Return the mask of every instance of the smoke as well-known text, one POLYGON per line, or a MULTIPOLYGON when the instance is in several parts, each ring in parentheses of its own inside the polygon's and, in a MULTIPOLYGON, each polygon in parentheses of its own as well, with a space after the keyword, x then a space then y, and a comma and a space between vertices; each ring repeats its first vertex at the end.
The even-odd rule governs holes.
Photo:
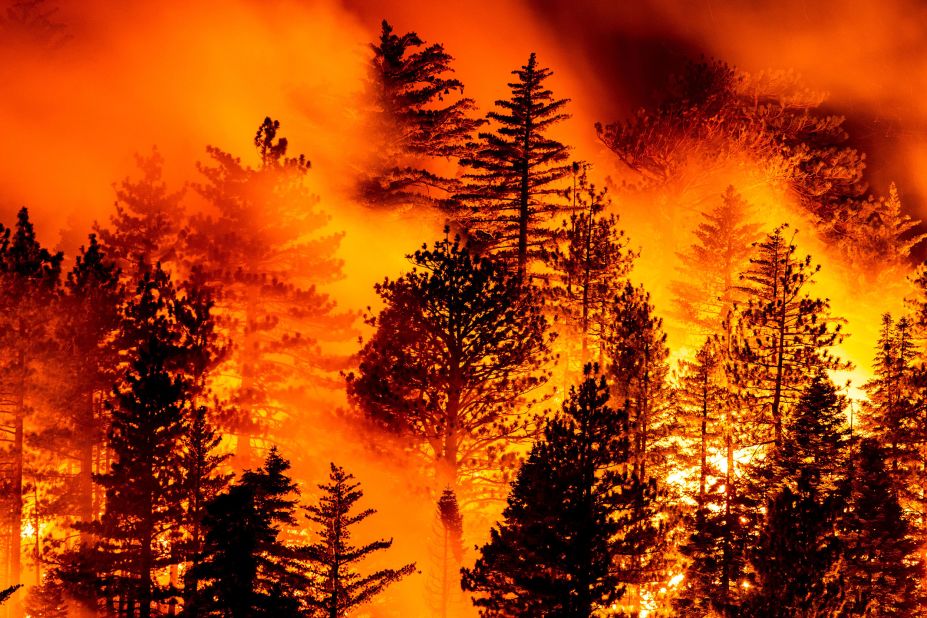
MULTIPOLYGON (((869 173, 880 193, 895 179, 908 209, 927 217, 927 178, 918 171, 927 160, 927 108, 921 96, 927 89, 927 6, 913 0, 725 3, 708 0, 635 2, 544 0, 475 0, 471 2, 414 2, 395 0, 208 0, 200 2, 61 0, 52 19, 63 25, 66 38, 8 22, 0 32, 0 222, 13 222, 16 208, 29 206, 42 242, 73 251, 94 220, 104 222, 112 211, 113 183, 134 172, 134 154, 157 146, 165 157, 167 179, 175 188, 196 180, 195 162, 205 160, 205 145, 212 144, 254 163, 252 137, 264 116, 280 119, 292 149, 311 158, 311 187, 334 218, 330 230, 347 230, 342 249, 346 278, 330 289, 343 308, 360 309, 373 302, 372 283, 409 268, 404 256, 440 233, 442 218, 431 214, 377 215, 351 201, 352 162, 365 147, 360 97, 369 47, 385 17, 401 32, 416 30, 427 42, 442 42, 456 60, 457 75, 484 112, 507 93, 512 70, 525 63, 532 50, 555 73, 549 84, 556 95, 570 98, 572 118, 556 129, 557 137, 574 146, 574 157, 594 162, 596 180, 625 173, 595 138, 594 122, 619 120, 654 99, 654 94, 687 59, 711 55, 748 71, 776 68, 796 68, 811 89, 830 91, 829 109, 847 116, 853 143, 869 154, 869 173)), ((370 455, 362 443, 377 439, 311 412, 305 440, 324 445, 296 470, 307 494, 325 477, 328 458, 354 472, 368 489, 368 504, 382 510, 364 536, 396 536, 390 564, 427 558, 421 541, 433 523, 434 506, 405 461, 389 462, 370 455)), ((650 202, 652 196, 617 195, 615 205, 634 245, 644 251, 634 276, 652 290, 658 307, 665 312, 677 252, 690 244, 693 213, 673 215, 675 204, 650 202)), ((887 293, 871 303, 848 297, 845 268, 814 240, 810 224, 801 223, 800 245, 824 264, 821 289, 834 300, 835 314, 850 314, 850 357, 866 365, 887 293)), ((773 226, 796 213, 784 192, 756 186, 745 195, 773 226)), ((738 174, 723 170, 702 182, 695 202, 709 208, 738 174)), ((398 590, 408 615, 423 615, 421 576, 398 590)), ((671 343, 679 346, 685 333, 675 332, 671 343)), ((190 191, 190 207, 199 207, 190 191)))

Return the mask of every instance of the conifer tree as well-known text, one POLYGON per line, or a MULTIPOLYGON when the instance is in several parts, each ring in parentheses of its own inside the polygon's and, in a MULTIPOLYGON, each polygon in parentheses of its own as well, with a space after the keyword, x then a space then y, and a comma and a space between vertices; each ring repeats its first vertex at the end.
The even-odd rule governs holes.
POLYGON ((618 216, 604 214, 610 203, 606 189, 599 189, 587 179, 587 165, 579 172, 579 164, 573 164, 577 185, 574 189, 574 212, 559 232, 566 249, 558 253, 556 261, 557 283, 553 291, 553 305, 558 316, 563 318, 563 329, 566 341, 562 344, 567 352, 566 364, 568 377, 572 379, 571 358, 577 358, 580 368, 593 361, 604 363, 603 342, 610 314, 608 309, 617 283, 628 275, 636 254, 628 248, 624 232, 618 228, 618 216))
POLYGON ((399 36, 384 19, 379 41, 371 46, 373 53, 368 84, 373 130, 374 160, 366 166, 374 172, 362 180, 359 187, 362 199, 376 206, 414 206, 422 204, 445 206, 458 187, 458 182, 435 171, 434 159, 456 160, 465 154, 472 134, 484 121, 471 117, 476 108, 474 100, 462 96, 464 88, 462 82, 452 76, 452 58, 440 43, 427 45, 414 31, 399 36))
POLYGON ((295 516, 297 488, 288 475, 290 464, 272 447, 263 466, 255 471, 245 471, 239 481, 210 500, 206 507, 204 522, 205 537, 203 554, 193 577, 206 583, 202 592, 197 591, 196 600, 190 607, 189 615, 211 615, 215 613, 234 616, 269 615, 295 615, 295 589, 281 587, 290 586, 299 579, 286 564, 295 557, 292 550, 283 543, 281 525, 293 526, 296 522, 295 516))
POLYGON ((456 614, 455 606, 459 596, 458 575, 463 563, 463 516, 455 492, 447 487, 442 493, 437 503, 438 539, 435 547, 437 555, 438 572, 435 583, 438 609, 437 613, 443 618, 456 614))
POLYGON ((666 381, 669 370, 667 359, 669 355, 661 319, 656 316, 648 293, 641 287, 635 287, 629 280, 615 295, 610 308, 610 320, 604 339, 605 356, 609 363, 607 368, 612 384, 612 391, 618 405, 627 406, 630 415, 632 460, 636 472, 641 479, 667 470, 668 458, 663 439, 669 434, 672 425, 670 412, 667 406, 669 391, 666 381))
POLYGON ((661 101, 651 108, 639 110, 626 121, 596 125, 600 140, 627 166, 651 182, 665 183, 675 179, 690 162, 698 161, 700 171, 713 163, 725 163, 747 155, 772 174, 771 180, 787 182, 806 209, 826 226, 839 220, 842 207, 866 194, 867 187, 862 174, 865 167, 864 155, 848 144, 844 118, 828 113, 823 109, 824 95, 805 88, 794 72, 782 71, 751 75, 719 61, 691 62, 669 80, 661 101))
POLYGON ((64 597, 62 588, 54 581, 45 578, 41 584, 30 589, 25 602, 26 614, 31 618, 69 618, 69 607, 64 597))
POLYGON ((126 291, 120 281, 120 271, 105 249, 91 233, 87 246, 82 248, 64 284, 56 335, 58 360, 65 375, 58 400, 62 415, 55 417, 54 423, 42 428, 36 438, 37 446, 59 455, 65 455, 69 464, 77 463, 77 476, 65 475, 60 479, 64 486, 56 488, 60 515, 75 516, 86 524, 98 516, 103 499, 93 481, 93 474, 103 472, 106 414, 106 403, 111 400, 112 388, 117 379, 121 362, 116 338, 126 291))
MULTIPOLYGON (((128 355, 128 367, 116 387, 110 407, 111 423, 108 435, 113 462, 109 471, 97 477, 97 481, 106 492, 105 509, 101 518, 85 528, 98 539, 96 549, 104 595, 119 597, 119 615, 151 616, 154 604, 171 599, 173 592, 158 575, 175 561, 174 548, 183 519, 184 486, 182 445, 189 407, 195 396, 199 377, 195 374, 199 361, 206 353, 196 346, 209 339, 200 332, 190 332, 184 319, 196 294, 180 295, 167 273, 156 264, 154 269, 143 274, 134 296, 126 306, 119 335, 122 347, 128 355)), ((213 328, 206 305, 206 314, 198 321, 201 331, 213 328)))
POLYGON ((840 540, 841 561, 835 574, 840 586, 840 601, 841 615, 854 616, 917 616, 923 602, 923 592, 919 584, 924 577, 924 562, 898 499, 893 478, 885 464, 888 452, 872 438, 861 441, 847 480, 848 507, 841 516, 837 528, 840 540))
POLYGON ((354 477, 338 466, 331 464, 329 483, 318 485, 322 493, 317 504, 307 507, 307 518, 317 526, 319 541, 301 549, 300 554, 307 564, 312 580, 318 583, 307 595, 307 603, 313 614, 333 618, 343 618, 362 605, 369 603, 389 586, 415 571, 415 563, 397 568, 384 568, 363 575, 356 565, 375 552, 390 549, 393 540, 378 540, 358 546, 351 544, 352 528, 377 512, 373 508, 355 512, 355 505, 364 496, 359 484, 354 481, 354 477))
POLYGON ((326 393, 341 384, 336 375, 347 361, 331 353, 325 346, 350 336, 355 314, 337 311, 335 301, 317 287, 341 279, 341 261, 335 256, 343 234, 320 234, 331 218, 317 207, 318 199, 308 193, 304 181, 311 165, 304 155, 288 156, 289 142, 279 134, 280 122, 265 118, 253 140, 260 161, 257 167, 248 166, 232 155, 212 146, 207 149, 213 165, 199 165, 204 181, 195 188, 210 204, 214 212, 192 217, 185 245, 185 259, 195 281, 218 289, 216 311, 235 346, 220 373, 238 378, 236 387, 216 393, 230 400, 238 414, 227 422, 237 437, 237 464, 248 467, 253 442, 267 437, 269 431, 288 436, 285 425, 296 421, 283 413, 308 393, 326 393))
POLYGON ((195 602, 185 608, 185 616, 227 616, 234 618, 261 616, 286 618, 300 616, 297 597, 308 584, 291 564, 296 558, 294 550, 285 543, 282 526, 295 527, 298 490, 288 474, 290 464, 272 447, 261 469, 244 471, 240 479, 210 501, 206 507, 204 551, 193 576, 205 585, 197 593, 195 602))
POLYGON ((229 455, 218 453, 222 436, 216 432, 208 418, 208 408, 204 405, 194 405, 188 412, 185 434, 182 439, 182 465, 184 473, 184 505, 183 521, 186 535, 178 542, 185 566, 183 587, 183 605, 188 615, 196 616, 199 599, 200 575, 200 561, 204 551, 205 539, 205 519, 207 515, 207 507, 228 482, 229 476, 222 473, 220 467, 229 455))
POLYGON ((621 600, 629 574, 619 567, 623 556, 646 553, 660 533, 649 520, 638 517, 655 498, 655 482, 640 480, 631 464, 633 455, 629 439, 630 421, 626 409, 608 407, 609 395, 605 379, 591 366, 581 386, 572 389, 560 416, 550 420, 515 479, 500 523, 492 529, 489 543, 483 546, 473 568, 463 570, 463 589, 477 593, 473 600, 483 616, 526 616, 571 617, 588 616, 621 600))
POLYGON ((15 228, 0 228, 0 361, 0 412, 4 432, 9 442, 2 481, 5 543, 9 549, 7 571, 10 581, 21 582, 21 570, 26 418, 37 405, 48 399, 50 389, 44 381, 50 374, 46 371, 56 349, 51 323, 59 295, 62 254, 53 254, 39 244, 27 208, 19 211, 15 228))
POLYGON ((884 314, 873 365, 875 377, 864 385, 869 396, 864 403, 859 421, 862 429, 878 439, 885 446, 889 469, 897 476, 909 470, 916 455, 917 433, 912 425, 917 417, 916 377, 918 373, 915 363, 919 354, 912 322, 905 316, 895 321, 890 314, 884 314))
POLYGON ((695 511, 690 518, 691 534, 681 545, 680 552, 690 560, 675 607, 685 615, 698 615, 713 610, 724 616, 735 616, 742 601, 741 583, 744 579, 749 529, 744 524, 749 521, 749 504, 743 495, 735 459, 736 451, 740 442, 739 419, 736 400, 725 384, 724 353, 717 340, 708 339, 692 362, 684 364, 677 401, 682 410, 689 443, 694 443, 693 453, 698 453, 695 462, 682 457, 677 464, 693 466, 699 477, 694 494, 695 511), (716 456, 724 456, 724 464, 716 463, 716 456))
POLYGON ((183 204, 184 190, 171 191, 163 177, 164 158, 155 147, 149 155, 136 155, 136 163, 142 176, 136 180, 126 177, 116 187, 115 213, 110 217, 109 226, 95 225, 95 230, 109 257, 114 260, 124 276, 124 280, 134 285, 143 271, 158 262, 165 266, 180 260, 178 252, 182 226, 185 218, 185 209, 183 204))
POLYGON ((565 188, 559 182, 570 174, 571 167, 567 162, 569 148, 548 135, 550 128, 569 117, 563 110, 569 100, 556 98, 544 84, 553 72, 539 65, 533 52, 525 65, 512 73, 518 78, 509 84, 511 95, 509 99, 496 101, 497 110, 486 114, 495 130, 479 133, 479 142, 471 146, 472 152, 460 161, 471 170, 465 176, 466 185, 458 197, 470 211, 463 217, 472 234, 505 262, 521 282, 526 280, 529 262, 539 258, 546 258, 553 250, 554 216, 565 209, 561 201, 565 188))
POLYGON ((749 303, 739 317, 739 331, 734 334, 732 369, 735 381, 750 397, 758 428, 755 444, 772 442, 776 448, 781 447, 783 430, 790 409, 813 374, 819 369, 840 369, 848 366, 831 354, 830 349, 842 341, 841 325, 829 315, 829 300, 810 297, 809 289, 820 266, 812 266, 811 257, 798 258, 796 245, 785 237, 786 226, 781 226, 756 246, 756 254, 750 261, 751 266, 743 275, 743 286, 749 297, 749 303))
POLYGON ((817 370, 804 390, 786 429, 783 445, 760 465, 759 480, 771 495, 763 528, 752 561, 757 577, 757 588, 749 604, 753 616, 825 615, 834 602, 836 592, 828 575, 839 560, 839 542, 835 530, 840 513, 845 509, 846 497, 841 485, 848 467, 848 430, 844 413, 845 403, 823 370, 817 370))
POLYGON ((686 252, 679 254, 680 264, 679 272, 680 278, 672 284, 678 316, 687 324, 695 327, 704 334, 715 333, 736 305, 745 300, 745 294, 739 283, 739 275, 749 266, 749 259, 753 254, 753 243, 759 240, 759 226, 748 222, 749 206, 733 186, 729 186, 721 198, 721 204, 709 212, 702 212, 702 220, 693 231, 696 241, 686 252))
POLYGON ((542 367, 548 359, 550 338, 537 291, 522 285, 492 259, 472 255, 457 239, 444 238, 429 248, 425 246, 410 256, 415 268, 396 280, 386 280, 374 288, 384 302, 384 310, 366 320, 376 331, 360 352, 358 372, 347 375, 348 397, 371 421, 393 433, 413 439, 415 448, 421 448, 436 467, 437 487, 457 490, 460 479, 471 480, 477 471, 490 475, 501 466, 499 458, 513 441, 529 439, 533 427, 523 408, 530 393, 546 381, 542 367))

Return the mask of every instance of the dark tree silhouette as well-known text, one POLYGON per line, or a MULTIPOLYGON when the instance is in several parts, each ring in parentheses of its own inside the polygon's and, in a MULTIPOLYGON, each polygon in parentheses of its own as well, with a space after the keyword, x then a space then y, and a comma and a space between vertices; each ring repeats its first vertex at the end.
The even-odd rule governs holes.
POLYGON ((360 352, 358 372, 347 375, 348 398, 374 422, 392 432, 413 438, 416 447, 421 447, 436 467, 438 488, 457 489, 459 479, 481 471, 489 474, 503 463, 499 459, 511 442, 531 437, 532 421, 523 413, 527 396, 546 381, 541 367, 548 360, 550 339, 537 292, 520 284, 495 261, 473 255, 455 239, 444 238, 430 249, 425 246, 410 256, 416 268, 396 280, 386 280, 375 287, 385 306, 380 315, 366 319, 377 330, 360 352))
POLYGON ((2 468, 4 531, 10 581, 21 582, 21 570, 26 419, 39 403, 48 399, 47 369, 56 349, 52 322, 59 294, 62 254, 52 254, 38 242, 26 208, 19 211, 15 229, 0 228, 0 361, 0 417, 7 447, 2 468))
POLYGON ((692 361, 684 364, 677 399, 684 417, 685 434, 694 456, 680 458, 677 465, 694 468, 698 479, 692 497, 696 508, 689 518, 690 536, 680 545, 680 552, 690 560, 675 607, 684 615, 700 615, 713 610, 727 617, 736 615, 743 596, 740 584, 744 579, 749 528, 745 525, 753 515, 742 496, 735 461, 736 450, 739 442, 737 403, 725 384, 724 355, 716 340, 708 339, 692 361), (712 454, 724 456, 724 464, 717 463, 712 454))
POLYGON ((319 541, 301 549, 300 554, 307 563, 312 580, 319 583, 307 594, 307 602, 313 614, 333 618, 342 618, 358 607, 370 602, 389 586, 415 571, 415 564, 408 564, 398 568, 384 568, 364 575, 355 566, 377 551, 389 549, 393 540, 378 540, 358 546, 351 544, 352 528, 377 512, 373 508, 355 512, 355 505, 364 496, 359 484, 354 481, 354 477, 332 463, 328 484, 318 485, 322 493, 317 504, 307 507, 307 518, 317 526, 319 541))
POLYGON ((501 522, 491 531, 490 541, 480 549, 480 556, 472 569, 463 569, 463 589, 477 593, 473 601, 483 616, 591 616, 595 610, 608 608, 622 597, 626 573, 614 568, 622 556, 646 553, 646 547, 653 546, 660 533, 647 518, 638 518, 656 495, 655 483, 641 480, 634 471, 630 439, 630 421, 626 409, 610 409, 608 389, 604 377, 596 376, 597 367, 589 367, 580 388, 573 388, 560 416, 548 422, 542 439, 536 443, 513 484, 501 522))
POLYGON ((551 304, 562 323, 561 331, 565 339, 562 343, 565 354, 566 377, 571 380, 590 361, 605 363, 603 341, 610 317, 609 307, 615 290, 628 274, 637 255, 627 247, 628 243, 623 230, 618 229, 618 216, 604 214, 611 202, 606 189, 599 189, 587 178, 587 167, 574 164, 574 212, 559 233, 565 246, 556 256, 556 283, 551 304), (577 371, 572 370, 576 363, 571 361, 579 361, 577 371))
POLYGON ((405 207, 425 205, 447 206, 460 183, 435 171, 434 159, 456 160, 465 154, 473 133, 484 121, 471 117, 477 107, 473 99, 462 97, 463 83, 452 77, 451 57, 441 44, 426 44, 414 31, 399 36, 384 19, 379 41, 371 46, 373 52, 368 83, 372 125, 372 161, 368 161, 359 188, 362 199, 372 205, 405 207))
POLYGON ((290 464, 272 447, 262 468, 244 472, 239 480, 208 503, 204 520, 205 535, 204 550, 195 576, 204 586, 197 592, 195 604, 184 610, 186 616, 227 616, 231 618, 251 618, 257 616, 288 618, 302 616, 297 598, 310 585, 293 565, 297 554, 283 542, 281 526, 296 526, 297 487, 288 475, 290 464))
POLYGON ((211 339, 207 333, 213 329, 208 303, 201 303, 196 293, 180 294, 167 273, 158 266, 142 275, 135 294, 125 308, 119 338, 128 359, 128 368, 116 387, 110 407, 111 423, 108 434, 113 461, 110 470, 96 479, 105 492, 105 509, 101 518, 85 528, 96 538, 104 594, 110 599, 119 596, 119 615, 151 616, 154 603, 168 601, 175 593, 156 575, 176 561, 174 550, 183 520, 184 487, 182 446, 190 408, 201 382, 202 358, 210 356, 201 346, 211 339))
POLYGON ((110 256, 91 233, 87 246, 82 247, 64 284, 56 330, 59 366, 64 378, 60 385, 59 408, 63 412, 39 431, 35 438, 37 446, 77 464, 77 475, 59 475, 53 492, 59 504, 55 510, 59 515, 78 517, 79 521, 90 522, 98 517, 103 499, 93 481, 93 473, 104 472, 104 441, 107 422, 106 403, 111 400, 112 388, 117 379, 121 362, 115 336, 119 330, 126 290, 119 282, 120 272, 110 256))
POLYGON ((924 575, 924 561, 898 498, 895 482, 885 464, 888 452, 874 439, 865 439, 860 444, 847 480, 848 507, 841 516, 837 529, 839 533, 842 560, 837 575, 841 593, 841 610, 845 615, 876 616, 909 616, 917 614, 924 600, 923 592, 918 585, 924 575))
POLYGON ((463 563, 463 518, 456 495, 453 490, 445 488, 437 502, 438 540, 434 546, 439 572, 435 580, 438 614, 443 618, 456 614, 456 606, 460 600, 458 575, 463 563))
POLYGON ((771 495, 763 528, 752 558, 758 584, 749 602, 750 615, 769 616, 825 615, 833 607, 835 592, 833 581, 829 574, 839 562, 839 541, 835 532, 838 518, 846 503, 846 496, 840 485, 848 467, 849 433, 844 412, 845 404, 822 369, 814 374, 802 394, 790 423, 786 427, 785 440, 779 450, 773 453, 757 473, 763 491, 771 495))
POLYGON ((465 176, 466 185, 458 197, 469 211, 463 217, 475 238, 503 259, 521 282, 526 279, 529 261, 547 257, 555 248, 552 243, 556 222, 551 219, 565 209, 564 188, 559 182, 570 174, 571 166, 567 163, 569 148, 549 136, 549 128, 569 117, 563 112, 568 100, 556 99, 544 83, 552 75, 551 71, 538 65, 536 55, 532 52, 526 65, 513 72, 517 80, 509 84, 511 95, 509 99, 496 101, 497 110, 487 113, 495 131, 479 133, 479 143, 471 145, 472 153, 460 160, 470 170, 465 176))

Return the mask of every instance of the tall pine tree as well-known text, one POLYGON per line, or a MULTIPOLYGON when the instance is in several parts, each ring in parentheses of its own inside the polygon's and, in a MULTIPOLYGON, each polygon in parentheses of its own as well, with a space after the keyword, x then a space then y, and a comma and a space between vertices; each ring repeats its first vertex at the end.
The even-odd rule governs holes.
POLYGON ((521 282, 525 281, 530 261, 548 256, 553 252, 554 216, 564 210, 563 196, 565 187, 559 182, 570 174, 571 167, 567 163, 569 148, 549 135, 550 128, 569 117, 563 112, 568 100, 556 98, 544 84, 553 72, 540 66, 533 52, 525 65, 513 72, 517 80, 508 84, 512 94, 509 99, 496 101, 497 110, 486 114, 495 131, 479 133, 479 143, 472 145, 472 152, 460 161, 471 170, 465 176, 466 185, 459 196, 466 210, 463 218, 474 237, 503 259, 521 282))
POLYGON ((26 208, 19 210, 15 228, 0 228, 0 351, 0 416, 7 443, 3 471, 3 544, 6 550, 6 576, 11 583, 21 583, 24 472, 26 460, 26 419, 41 402, 47 402, 50 390, 46 381, 56 345, 51 325, 59 294, 62 254, 52 254, 39 243, 26 208))
POLYGON ((732 347, 734 381, 749 395, 757 424, 756 444, 773 443, 777 448, 782 446, 783 430, 790 408, 796 401, 811 376, 819 369, 840 369, 848 366, 832 355, 831 348, 842 341, 841 326, 829 313, 829 300, 811 297, 809 290, 820 267, 812 265, 810 256, 799 258, 794 240, 786 237, 786 226, 781 226, 756 245, 755 257, 751 258, 749 268, 742 276, 744 289, 748 295, 749 303, 741 312, 732 347))
POLYGON ((255 134, 254 145, 260 162, 256 168, 243 164, 240 159, 213 146, 207 149, 214 165, 199 165, 204 181, 195 188, 209 203, 213 211, 192 218, 184 255, 194 280, 217 289, 216 313, 235 347, 220 373, 236 378, 237 385, 217 393, 230 399, 238 414, 227 423, 238 438, 236 455, 240 466, 249 467, 252 446, 272 433, 289 436, 297 433, 286 431, 287 423, 297 422, 285 411, 305 407, 306 393, 320 393, 322 398, 340 384, 337 374, 347 360, 332 353, 326 345, 349 338, 355 314, 337 311, 335 301, 317 287, 341 279, 341 262, 335 255, 343 234, 320 234, 331 218, 317 207, 318 199, 308 193, 303 180, 311 167, 304 155, 288 156, 288 140, 280 135, 280 122, 266 118, 255 134))
POLYGON ((384 19, 379 41, 371 46, 373 52, 368 83, 372 135, 371 144, 372 160, 365 165, 367 173, 360 182, 359 191, 363 200, 373 205, 387 207, 409 207, 423 204, 446 206, 460 184, 437 169, 443 158, 445 167, 465 154, 473 133, 484 121, 471 117, 476 108, 474 100, 462 96, 464 87, 461 81, 453 77, 452 58, 441 44, 426 44, 414 31, 400 35, 384 19))

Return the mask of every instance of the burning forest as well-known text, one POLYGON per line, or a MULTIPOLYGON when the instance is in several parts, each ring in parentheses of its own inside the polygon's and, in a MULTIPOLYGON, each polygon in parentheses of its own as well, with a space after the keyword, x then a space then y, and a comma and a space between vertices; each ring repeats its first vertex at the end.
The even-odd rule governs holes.
POLYGON ((927 614, 927 257, 925 212, 927 9, 914 1, 727 4, 715 1, 422 3, 400 0, 208 0, 202 3, 8 0, 0 8, 0 615, 6 618, 117 617, 752 617, 920 616, 927 614))

